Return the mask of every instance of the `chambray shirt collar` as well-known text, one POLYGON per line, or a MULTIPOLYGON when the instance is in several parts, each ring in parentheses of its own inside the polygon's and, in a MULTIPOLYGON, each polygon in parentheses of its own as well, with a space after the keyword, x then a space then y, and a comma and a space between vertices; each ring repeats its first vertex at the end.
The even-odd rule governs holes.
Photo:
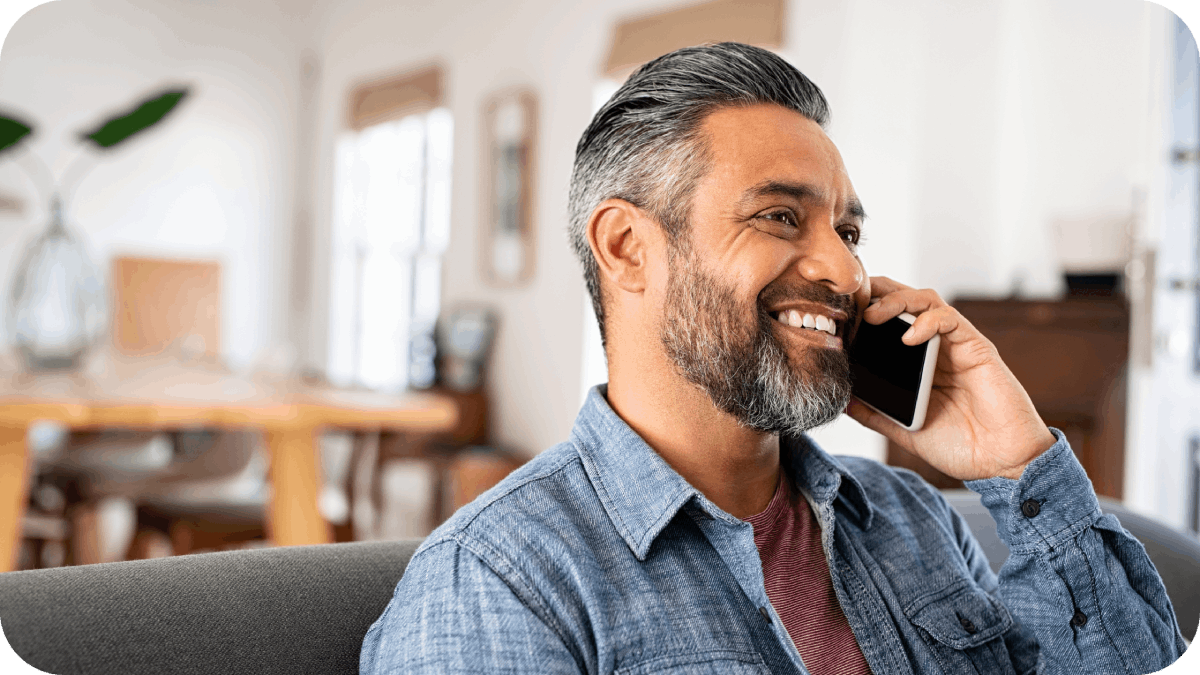
POLYGON ((807 435, 780 437, 781 462, 786 474, 792 478, 796 486, 810 496, 815 505, 832 508, 836 503, 864 529, 868 529, 873 519, 874 509, 859 479, 851 473, 834 457, 825 452, 807 435))
MULTIPOLYGON (((612 410, 606 399, 607 385, 600 385, 591 389, 576 420, 571 436, 587 473, 610 520, 636 557, 644 560, 654 540, 681 509, 690 503, 710 517, 732 524, 743 522, 718 507, 692 486, 668 464, 612 410)), ((784 469, 800 489, 808 493, 817 505, 828 506, 840 499, 850 513, 864 528, 869 527, 873 511, 861 483, 838 462, 805 436, 781 438, 781 456, 784 469)))

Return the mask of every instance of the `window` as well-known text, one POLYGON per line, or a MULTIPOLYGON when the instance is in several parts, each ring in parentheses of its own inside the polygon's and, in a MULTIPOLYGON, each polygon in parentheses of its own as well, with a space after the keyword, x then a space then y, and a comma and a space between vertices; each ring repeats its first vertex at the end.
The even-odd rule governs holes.
POLYGON ((441 257, 448 243, 452 120, 446 108, 436 108, 344 133, 336 146, 328 371, 330 380, 342 386, 355 385, 383 391, 398 391, 409 386, 424 387, 434 383, 433 333, 440 306, 441 257))

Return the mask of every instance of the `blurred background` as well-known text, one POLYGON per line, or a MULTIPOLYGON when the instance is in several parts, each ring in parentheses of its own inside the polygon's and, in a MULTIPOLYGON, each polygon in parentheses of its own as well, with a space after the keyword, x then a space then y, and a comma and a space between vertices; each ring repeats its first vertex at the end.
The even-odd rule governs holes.
MULTIPOLYGON (((248 546, 420 536, 521 463, 566 437, 587 389, 607 379, 595 321, 565 235, 567 191, 575 144, 593 112, 637 65, 680 46, 730 39, 773 48, 821 86, 833 107, 830 130, 869 214, 862 256, 869 272, 937 290, 992 338, 1049 423, 1065 430, 1100 493, 1183 531, 1200 531, 1200 210, 1200 69, 1193 35, 1171 11, 1141 0, 750 0, 674 1, 459 0, 57 0, 34 8, 13 24, 0 53, 0 110, 13 143, 0 149, 0 286, 6 298, 0 380, 0 557, 10 570, 248 546), (160 116, 109 147, 101 139, 164 107, 170 92, 182 92, 160 116)), ((912 467, 942 488, 955 483, 845 418, 812 433, 827 449, 912 467)))

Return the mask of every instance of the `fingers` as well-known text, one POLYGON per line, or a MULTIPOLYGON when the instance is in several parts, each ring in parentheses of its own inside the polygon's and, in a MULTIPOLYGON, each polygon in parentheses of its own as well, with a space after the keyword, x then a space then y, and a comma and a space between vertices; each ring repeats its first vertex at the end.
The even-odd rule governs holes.
MULTIPOLYGON (((968 337, 962 332, 957 331, 966 324, 965 319, 954 309, 948 306, 944 306, 920 314, 906 333, 900 338, 906 345, 915 345, 922 344, 938 334, 944 335, 946 340, 951 343, 960 342, 968 337)), ((966 331, 973 334, 969 337, 974 337, 974 331, 966 331)))
POLYGON ((847 415, 865 427, 877 432, 903 447, 911 447, 908 437, 911 433, 893 421, 864 404, 857 399, 852 397, 845 411, 847 415))
POLYGON ((883 276, 871 276, 871 303, 863 313, 863 321, 876 324, 884 323, 905 311, 918 318, 900 339, 907 345, 918 345, 941 333, 942 339, 953 345, 970 340, 982 339, 983 335, 973 325, 931 288, 913 288, 883 276))
POLYGON ((872 296, 881 296, 893 292, 901 290, 912 290, 910 287, 885 276, 871 276, 872 296))
POLYGON ((930 289, 914 289, 886 277, 871 277, 873 302, 863 313, 863 320, 873 324, 880 324, 906 312, 916 316, 913 326, 901 337, 904 343, 910 345, 922 344, 939 333, 948 344, 955 344, 983 338, 982 334, 934 291, 930 289))
POLYGON ((878 301, 869 306, 863 313, 863 319, 873 324, 880 324, 904 312, 916 315, 938 308, 947 307, 947 303, 932 289, 913 289, 886 277, 871 277, 872 294, 878 297, 878 301))

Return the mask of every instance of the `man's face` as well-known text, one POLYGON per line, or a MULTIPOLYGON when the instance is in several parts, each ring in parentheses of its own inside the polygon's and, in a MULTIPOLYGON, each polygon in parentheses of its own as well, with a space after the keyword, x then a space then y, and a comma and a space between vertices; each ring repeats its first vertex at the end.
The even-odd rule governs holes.
POLYGON ((870 297, 869 281, 855 252, 863 216, 837 149, 816 123, 778 105, 719 109, 705 120, 712 167, 694 191, 688 233, 668 251, 670 274, 662 305, 661 340, 680 374, 706 391, 716 406, 749 427, 766 432, 795 433, 829 422, 843 410, 850 396, 849 367, 843 343, 870 297))

